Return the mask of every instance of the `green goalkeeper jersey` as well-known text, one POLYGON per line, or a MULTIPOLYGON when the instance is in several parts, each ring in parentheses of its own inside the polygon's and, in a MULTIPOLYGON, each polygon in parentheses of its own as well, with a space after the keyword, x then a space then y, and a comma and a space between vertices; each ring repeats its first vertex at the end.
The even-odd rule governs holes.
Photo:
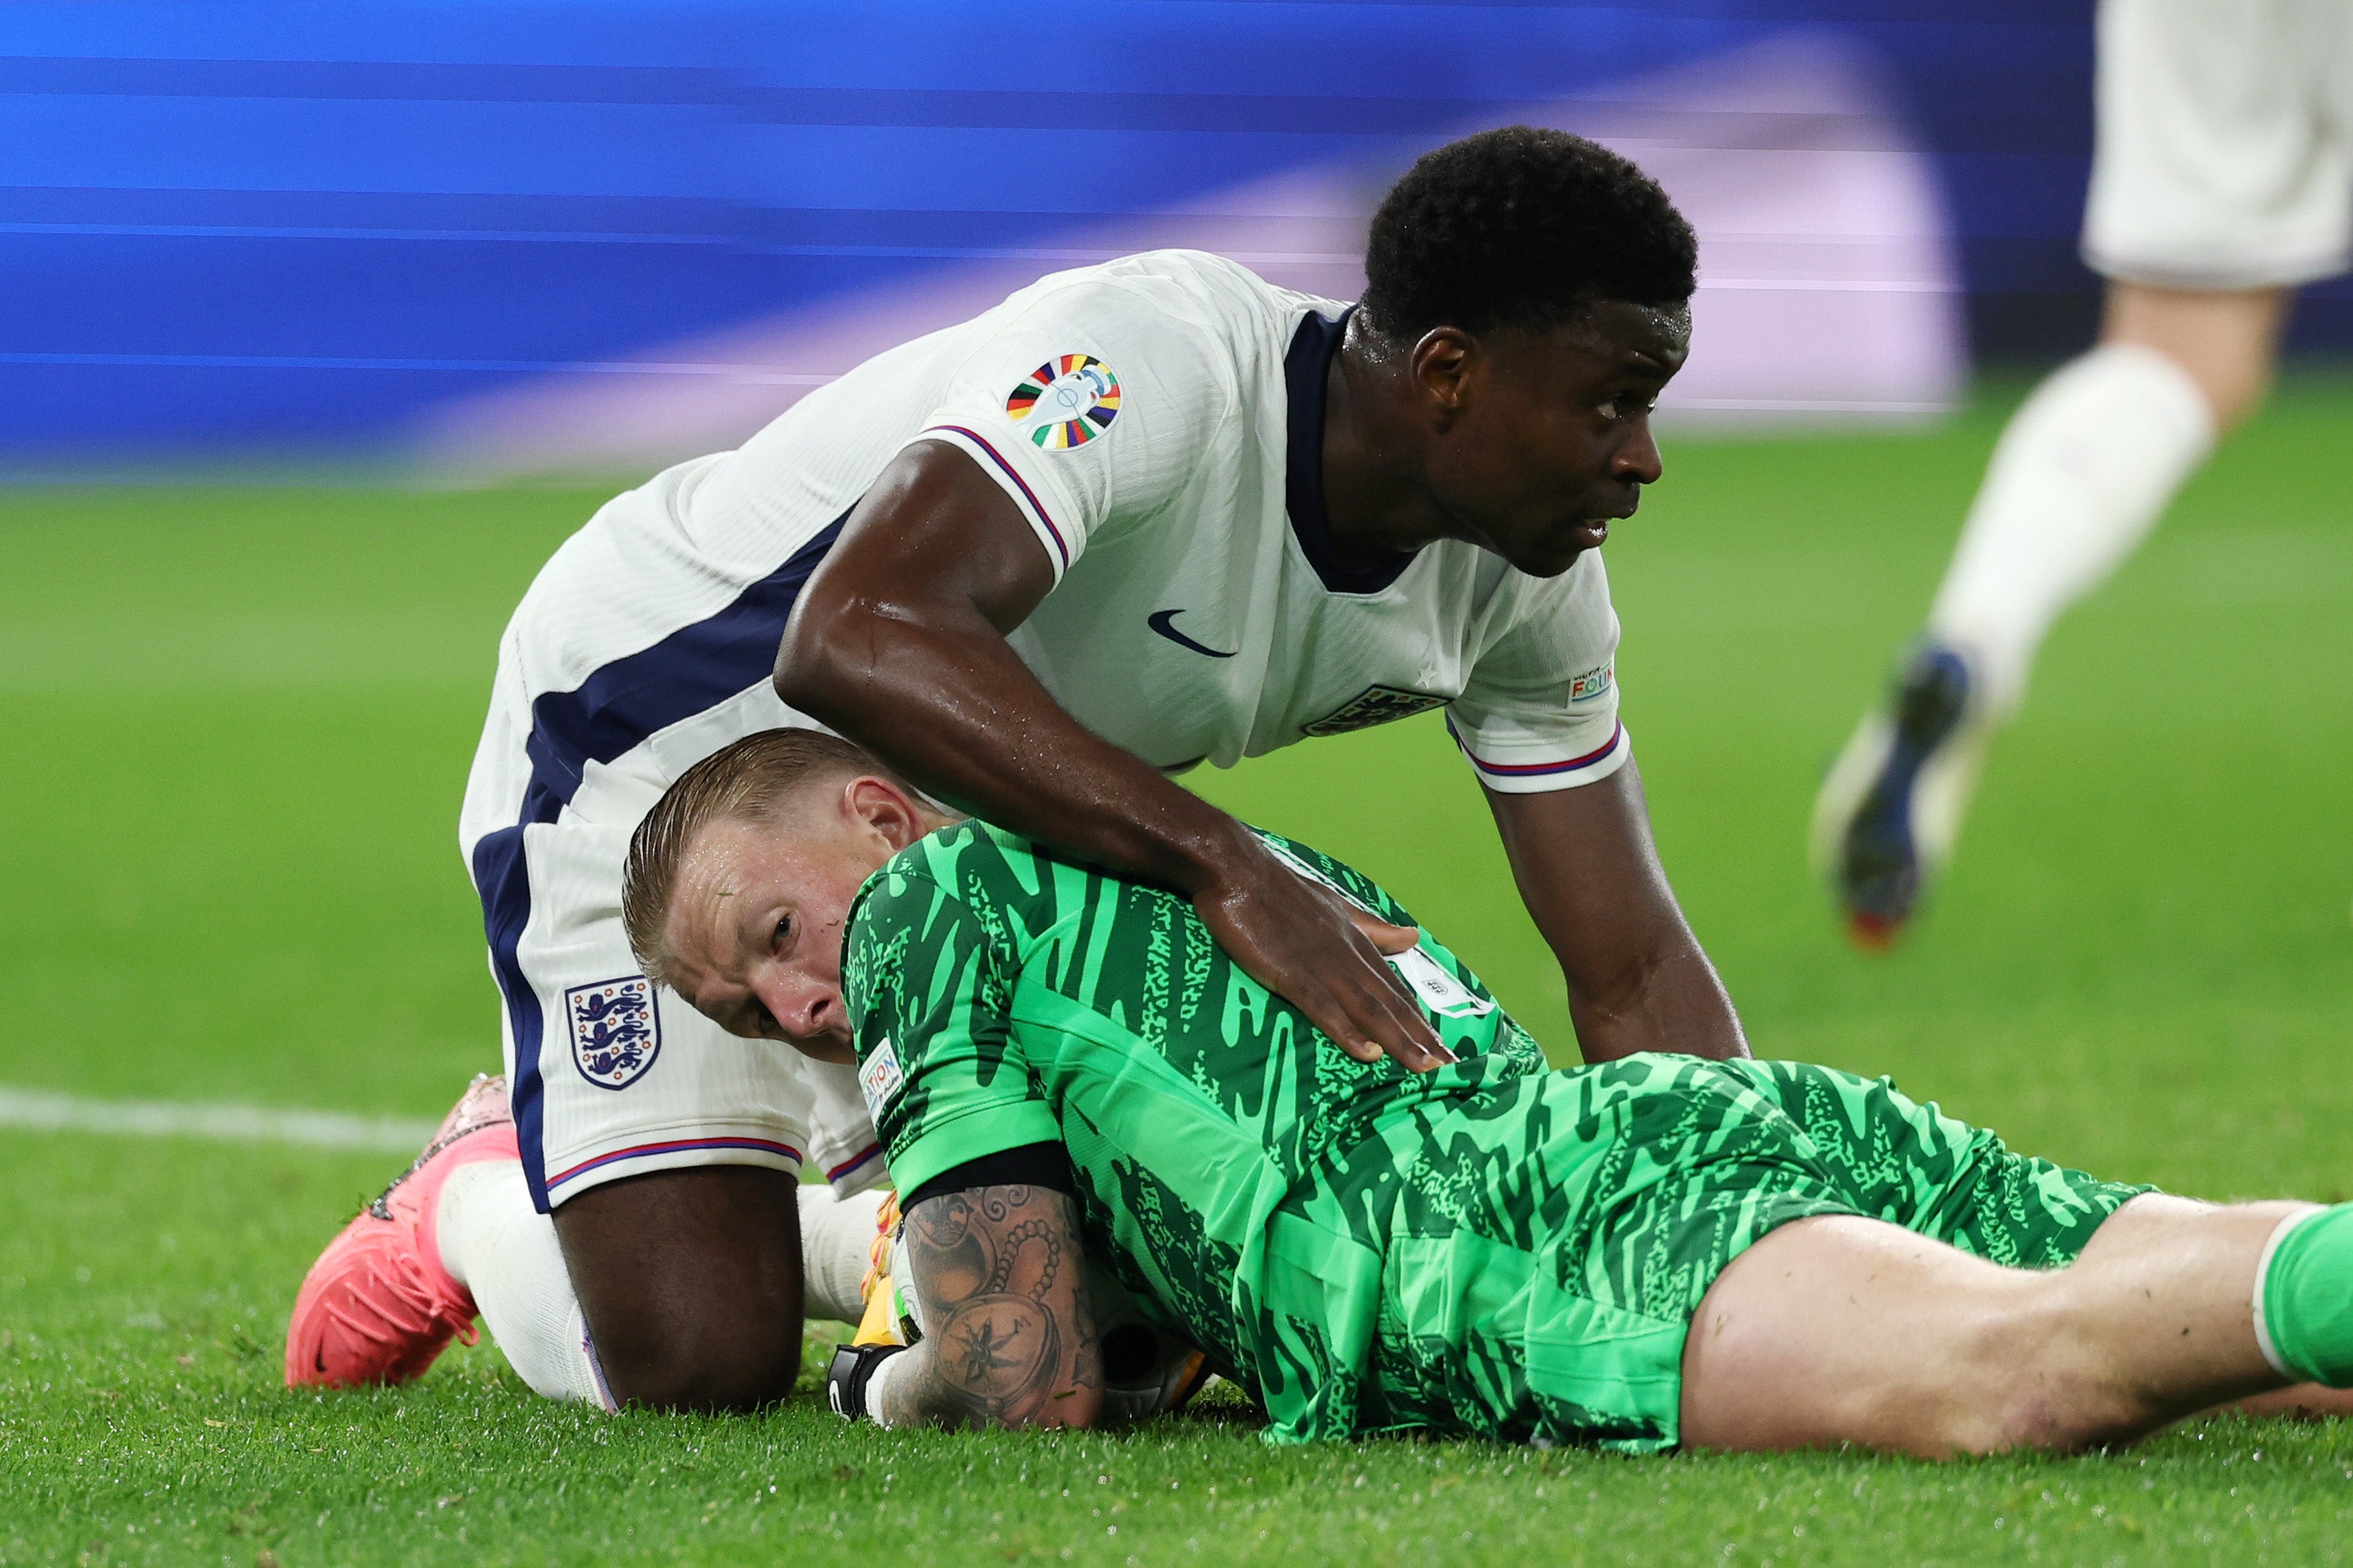
MULTIPOLYGON (((1427 1074, 1349 1058, 1219 950, 1187 900, 1164 889, 1113 878, 983 824, 965 822, 920 840, 870 879, 851 911, 844 975, 865 1089, 896 1184, 905 1193, 969 1160, 1057 1140, 1070 1152, 1092 1249, 1109 1259, 1142 1301, 1258 1389, 1281 1436, 1341 1436, 1356 1426, 1355 1373, 1367 1363, 1390 1221, 1405 1170, 1426 1160, 1428 1128, 1496 1085, 1545 1072, 1542 1052, 1456 958, 1427 936, 1399 967, 1457 1063, 1427 1074)), ((1415 922, 1372 880, 1316 851, 1269 834, 1276 852, 1389 921, 1415 922)))
MULTIPOLYGON (((1261 1396, 1276 1442, 1421 1427, 1656 1452, 1678 1441, 1681 1354, 1693 1312, 1725 1264, 1778 1224, 1826 1213, 1876 1216, 2009 1265, 2061 1266, 2134 1191, 2027 1158, 1879 1081, 1811 1066, 1651 1055, 1556 1072, 1473 976, 1427 935, 1398 969, 1459 1062, 1424 1075, 1353 1060, 1224 957, 1185 899, 1082 867, 984 825, 959 824, 911 846, 868 881, 851 912, 844 973, 865 1091, 902 1193, 987 1155, 1057 1141, 1069 1151, 1089 1253, 1111 1265, 1147 1312, 1192 1339, 1261 1396)), ((1270 836, 1276 852, 1388 920, 1414 923, 1377 886, 1328 857, 1270 836)))

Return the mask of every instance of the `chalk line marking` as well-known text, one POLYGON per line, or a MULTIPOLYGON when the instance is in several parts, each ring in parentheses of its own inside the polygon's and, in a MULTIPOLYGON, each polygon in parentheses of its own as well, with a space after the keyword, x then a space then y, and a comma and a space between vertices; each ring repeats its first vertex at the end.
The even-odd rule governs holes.
POLYGON ((437 1131, 435 1121, 364 1117, 316 1110, 278 1109, 237 1104, 92 1100, 58 1092, 0 1087, 0 1128, 95 1132, 139 1137, 185 1137, 233 1142, 267 1142, 322 1148, 415 1153, 437 1131))

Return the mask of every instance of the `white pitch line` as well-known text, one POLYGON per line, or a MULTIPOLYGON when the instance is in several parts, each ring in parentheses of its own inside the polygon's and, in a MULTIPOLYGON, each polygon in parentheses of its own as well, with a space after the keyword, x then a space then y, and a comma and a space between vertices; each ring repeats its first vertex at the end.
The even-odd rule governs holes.
POLYGON ((93 1100, 56 1092, 0 1087, 0 1127, 92 1132, 142 1137, 188 1137, 233 1142, 266 1142, 326 1148, 414 1153, 432 1136, 438 1125, 432 1121, 364 1117, 322 1110, 267 1108, 241 1104, 93 1100))

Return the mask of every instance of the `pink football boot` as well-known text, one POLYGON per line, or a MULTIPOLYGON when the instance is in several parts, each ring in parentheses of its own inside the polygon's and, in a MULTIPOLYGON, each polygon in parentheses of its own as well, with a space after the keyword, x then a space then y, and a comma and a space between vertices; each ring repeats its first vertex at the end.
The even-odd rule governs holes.
POLYGON ((435 1210, 449 1174, 463 1164, 483 1160, 518 1160, 519 1154, 504 1078, 478 1075, 415 1163, 351 1221, 310 1268, 293 1309, 286 1347, 286 1383, 290 1388, 405 1383, 421 1375, 455 1337, 471 1345, 479 1339, 474 1299, 443 1268, 438 1247, 435 1210))

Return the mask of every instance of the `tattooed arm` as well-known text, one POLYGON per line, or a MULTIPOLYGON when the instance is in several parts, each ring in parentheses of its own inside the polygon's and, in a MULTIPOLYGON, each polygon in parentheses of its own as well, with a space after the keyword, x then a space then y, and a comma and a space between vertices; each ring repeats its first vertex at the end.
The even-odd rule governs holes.
POLYGON ((909 1210, 904 1222, 905 1252, 925 1331, 923 1342, 896 1360, 875 1414, 886 1425, 1092 1426, 1098 1422, 1103 1394, 1100 1351, 1085 1295, 1075 1205, 1062 1194, 1037 1185, 993 1185, 927 1196, 909 1210))

